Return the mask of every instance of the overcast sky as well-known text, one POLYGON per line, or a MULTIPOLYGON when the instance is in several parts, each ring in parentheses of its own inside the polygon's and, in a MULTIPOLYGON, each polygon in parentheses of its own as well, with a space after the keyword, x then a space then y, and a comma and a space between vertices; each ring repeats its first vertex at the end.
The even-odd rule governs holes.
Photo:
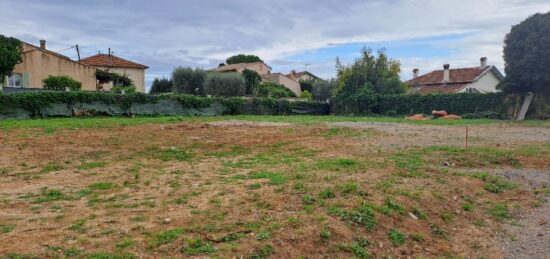
POLYGON ((411 69, 418 67, 422 73, 441 68, 443 63, 450 63, 452 68, 478 65, 480 56, 488 56, 490 64, 503 68, 502 52, 503 38, 512 25, 519 23, 531 14, 550 11, 550 1, 546 0, 373 0, 325 0, 266 0, 262 1, 246 0, 157 1, 141 0, 99 0, 95 1, 81 0, 0 0, 0 34, 16 37, 29 43, 38 44, 39 39, 47 39, 49 49, 76 59, 75 49, 60 51, 78 43, 83 57, 101 52, 105 54, 110 46, 115 55, 150 66, 146 74, 148 85, 156 77, 169 77, 173 68, 179 66, 214 67, 231 55, 241 53, 256 54, 273 67, 274 71, 286 73, 293 69, 300 71, 306 69, 324 78, 332 78, 335 73, 335 59, 338 55, 344 63, 350 63, 358 56, 363 45, 376 50, 384 48, 391 57, 400 60, 402 64, 402 80, 409 79, 412 75, 411 69))

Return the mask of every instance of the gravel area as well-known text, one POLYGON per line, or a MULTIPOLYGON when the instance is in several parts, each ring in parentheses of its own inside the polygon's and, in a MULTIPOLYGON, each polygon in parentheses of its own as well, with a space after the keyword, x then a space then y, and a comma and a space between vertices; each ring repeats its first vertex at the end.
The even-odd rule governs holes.
MULTIPOLYGON (((540 193, 540 197, 543 201, 540 207, 530 209, 521 213, 515 217, 515 221, 505 225, 501 238, 502 249, 506 258, 514 259, 527 258, 531 259, 534 258, 550 258, 550 202, 548 202, 549 194, 540 193)), ((549 188, 550 184, 550 171, 518 170, 520 171, 509 171, 498 173, 502 176, 510 180, 521 184, 530 189, 536 189, 549 188)))

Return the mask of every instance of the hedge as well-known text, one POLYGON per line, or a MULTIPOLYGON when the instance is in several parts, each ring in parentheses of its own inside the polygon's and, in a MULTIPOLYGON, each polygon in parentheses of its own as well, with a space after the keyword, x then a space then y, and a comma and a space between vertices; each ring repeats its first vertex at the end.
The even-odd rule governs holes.
POLYGON ((162 100, 171 100, 177 102, 184 108, 193 108, 198 109, 211 107, 215 103, 221 104, 225 109, 224 114, 294 114, 313 114, 320 115, 329 113, 329 106, 325 103, 306 101, 296 101, 280 100, 264 98, 256 98, 248 99, 241 97, 232 97, 228 98, 220 97, 208 97, 178 94, 169 94, 151 95, 140 93, 123 94, 75 91, 77 92, 30 92, 18 94, 0 94, 0 113, 3 107, 18 107, 30 112, 32 116, 37 117, 43 116, 41 110, 52 104, 65 104, 69 106, 75 105, 81 103, 102 103, 106 105, 117 105, 122 109, 127 111, 127 114, 131 114, 132 106, 138 104, 157 103, 162 100))
POLYGON ((426 114, 431 114, 431 110, 445 110, 452 114, 464 115, 465 114, 479 114, 483 113, 506 114, 509 107, 515 105, 515 100, 511 99, 500 93, 477 94, 469 93, 459 93, 457 94, 430 94, 426 95, 414 94, 388 95, 372 96, 357 96, 337 97, 333 98, 332 103, 331 111, 336 114, 376 114, 394 116, 410 115, 419 113, 426 114))

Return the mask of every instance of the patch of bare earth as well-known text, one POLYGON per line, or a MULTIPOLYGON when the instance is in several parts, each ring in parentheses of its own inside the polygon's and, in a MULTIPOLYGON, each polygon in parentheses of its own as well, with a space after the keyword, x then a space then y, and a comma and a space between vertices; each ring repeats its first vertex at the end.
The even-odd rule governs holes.
POLYGON ((186 123, 93 129, 61 130, 47 135, 38 129, 20 129, 0 132, 0 255, 27 254, 38 257, 83 256, 95 253, 125 254, 137 257, 190 257, 195 256, 296 258, 300 256, 345 258, 355 256, 433 257, 450 256, 500 258, 508 253, 500 244, 499 234, 506 223, 489 213, 495 203, 507 204, 508 208, 531 208, 537 197, 533 190, 522 186, 495 192, 488 191, 487 180, 474 177, 472 172, 521 168, 549 168, 550 154, 545 148, 534 158, 520 148, 537 144, 550 144, 550 129, 491 125, 470 127, 472 151, 461 151, 464 127, 421 126, 398 124, 374 124, 342 123, 327 125, 304 125, 228 121, 212 123, 186 123), (474 148, 492 148, 487 156, 474 148), (454 148, 424 149, 432 146, 450 146, 454 148))

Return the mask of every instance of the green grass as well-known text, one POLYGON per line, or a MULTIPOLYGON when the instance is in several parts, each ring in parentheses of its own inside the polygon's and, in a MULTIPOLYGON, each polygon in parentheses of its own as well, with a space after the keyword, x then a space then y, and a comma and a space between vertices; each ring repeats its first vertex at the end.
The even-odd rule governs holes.
POLYGON ((175 228, 177 229, 173 229, 158 233, 158 234, 153 235, 153 236, 149 242, 149 246, 152 248, 156 248, 156 247, 176 241, 179 237, 185 233, 184 229, 180 228, 175 228))
POLYGON ((285 116, 265 115, 261 116, 255 115, 237 115, 235 116, 200 117, 190 116, 172 116, 150 117, 135 117, 81 118, 58 118, 42 119, 20 120, 0 120, 0 129, 33 128, 42 128, 46 132, 53 132, 59 129, 100 128, 110 128, 122 126, 129 126, 145 124, 158 124, 175 123, 184 121, 193 122, 205 122, 225 120, 244 120, 249 121, 280 122, 306 124, 312 124, 338 122, 372 122, 395 123, 417 124, 430 125, 475 125, 497 123, 502 123, 526 126, 550 126, 549 122, 533 120, 534 121, 516 122, 484 119, 447 121, 443 120, 412 121, 394 117, 370 117, 348 116, 315 116, 303 115, 285 116))
POLYGON ((94 190, 108 190, 116 187, 116 184, 115 184, 111 182, 95 182, 97 183, 90 184, 88 187, 89 189, 94 190))
POLYGON ((83 163, 75 168, 81 170, 85 170, 97 168, 103 167, 107 164, 105 162, 95 161, 96 162, 91 162, 83 163))
POLYGON ((195 239, 191 239, 187 240, 186 244, 183 249, 183 252, 188 255, 210 254, 215 253, 216 249, 213 245, 208 242, 206 242, 199 238, 195 239))
POLYGON ((47 173, 62 170, 63 168, 63 166, 57 163, 50 163, 46 165, 46 166, 42 168, 41 173, 47 173))
POLYGON ((73 199, 73 198, 64 194, 59 190, 55 189, 49 189, 45 188, 43 189, 42 189, 40 194, 33 200, 33 203, 41 203, 53 201, 64 200, 69 200, 73 199))
POLYGON ((510 217, 508 207, 506 204, 502 203, 496 203, 491 205, 490 205, 487 211, 489 214, 490 215, 498 220, 502 221, 510 217))
POLYGON ((392 229, 388 232, 388 236, 392 245, 397 246, 403 245, 406 241, 406 235, 398 230, 396 229, 392 229))
POLYGON ((15 229, 15 225, 11 224, 0 224, 0 233, 1 233, 5 234, 10 232, 14 230, 12 229, 15 229))
POLYGON ((274 185, 281 185, 287 182, 287 177, 280 173, 274 172, 259 171, 261 172, 255 172, 248 176, 249 179, 269 179, 269 184, 274 185))

